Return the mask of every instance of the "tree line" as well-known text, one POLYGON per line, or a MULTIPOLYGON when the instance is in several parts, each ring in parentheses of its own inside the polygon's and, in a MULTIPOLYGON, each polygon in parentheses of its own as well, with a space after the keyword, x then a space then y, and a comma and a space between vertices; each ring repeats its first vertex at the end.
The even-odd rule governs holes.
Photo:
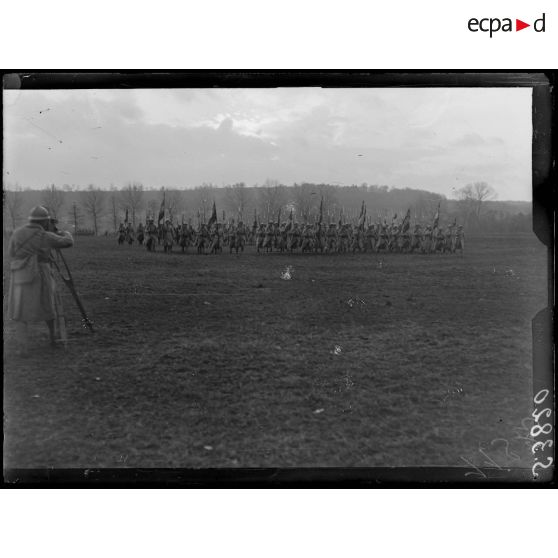
POLYGON ((352 222, 357 220, 363 200, 368 209, 368 219, 372 222, 385 219, 390 221, 396 213, 401 218, 410 207, 412 221, 426 223, 432 219, 439 204, 442 222, 450 223, 455 220, 471 232, 528 232, 532 230, 531 204, 527 202, 499 202, 493 189, 485 182, 471 183, 456 191, 454 200, 425 190, 364 184, 347 186, 327 184, 302 183, 287 186, 268 178, 262 185, 248 186, 242 182, 219 187, 212 184, 204 184, 192 189, 148 188, 139 182, 130 182, 119 188, 112 186, 106 190, 91 184, 85 189, 75 189, 51 184, 40 190, 24 190, 18 185, 8 185, 4 190, 4 229, 13 229, 25 222, 29 209, 34 205, 43 204, 53 216, 76 233, 96 235, 115 232, 126 217, 135 227, 149 216, 157 220, 164 199, 165 218, 170 218, 175 223, 188 222, 195 226, 209 219, 214 201, 217 208, 219 221, 241 220, 247 223, 285 220, 292 210, 294 219, 302 223, 316 220, 322 205, 323 219, 327 222, 352 222))

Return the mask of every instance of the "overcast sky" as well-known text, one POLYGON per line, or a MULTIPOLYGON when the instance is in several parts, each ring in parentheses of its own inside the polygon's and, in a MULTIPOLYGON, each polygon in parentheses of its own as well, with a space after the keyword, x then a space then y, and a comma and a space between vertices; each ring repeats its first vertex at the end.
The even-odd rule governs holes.
POLYGON ((303 181, 336 184, 374 184, 425 189, 452 197, 457 189, 473 181, 487 181, 496 191, 500 200, 531 200, 531 88, 451 89, 360 89, 281 88, 275 89, 165 89, 38 91, 4 91, 4 182, 39 189, 50 183, 120 187, 130 181, 141 181, 145 186, 190 188, 202 184, 263 183, 267 178, 290 184, 303 181))

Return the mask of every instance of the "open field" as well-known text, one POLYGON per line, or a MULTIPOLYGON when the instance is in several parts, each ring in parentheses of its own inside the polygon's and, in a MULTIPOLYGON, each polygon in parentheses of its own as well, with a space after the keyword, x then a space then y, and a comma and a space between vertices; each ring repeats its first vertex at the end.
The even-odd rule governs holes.
POLYGON ((25 358, 14 355, 12 326, 5 323, 4 424, 4 467, 138 467, 465 466, 464 458, 479 466, 484 460, 482 448, 501 466, 532 467, 530 446, 516 436, 522 422, 532 411, 531 318, 546 305, 546 251, 533 235, 481 239, 468 239, 466 256, 450 255, 256 255, 251 247, 240 257, 148 253, 141 247, 116 246, 116 239, 78 237, 75 248, 64 251, 83 301, 97 329, 95 336, 84 330, 72 300, 64 290, 70 338, 66 350, 48 348, 46 325, 32 327, 32 354, 25 358), (280 274, 292 265, 292 278, 284 281, 280 274))

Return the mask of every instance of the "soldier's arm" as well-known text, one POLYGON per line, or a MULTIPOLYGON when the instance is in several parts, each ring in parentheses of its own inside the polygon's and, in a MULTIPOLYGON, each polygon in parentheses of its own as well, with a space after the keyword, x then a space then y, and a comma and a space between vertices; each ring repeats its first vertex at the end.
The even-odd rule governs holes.
POLYGON ((71 247, 74 243, 73 238, 70 232, 66 231, 56 233, 45 231, 43 237, 43 241, 48 248, 55 249, 59 249, 71 247))

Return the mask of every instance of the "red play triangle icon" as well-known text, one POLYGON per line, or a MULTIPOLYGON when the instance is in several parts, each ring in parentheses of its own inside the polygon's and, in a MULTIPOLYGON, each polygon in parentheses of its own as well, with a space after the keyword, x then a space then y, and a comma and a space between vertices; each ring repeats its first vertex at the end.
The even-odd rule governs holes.
POLYGON ((526 28, 530 26, 530 24, 524 22, 518 19, 516 19, 516 31, 519 31, 526 28))

